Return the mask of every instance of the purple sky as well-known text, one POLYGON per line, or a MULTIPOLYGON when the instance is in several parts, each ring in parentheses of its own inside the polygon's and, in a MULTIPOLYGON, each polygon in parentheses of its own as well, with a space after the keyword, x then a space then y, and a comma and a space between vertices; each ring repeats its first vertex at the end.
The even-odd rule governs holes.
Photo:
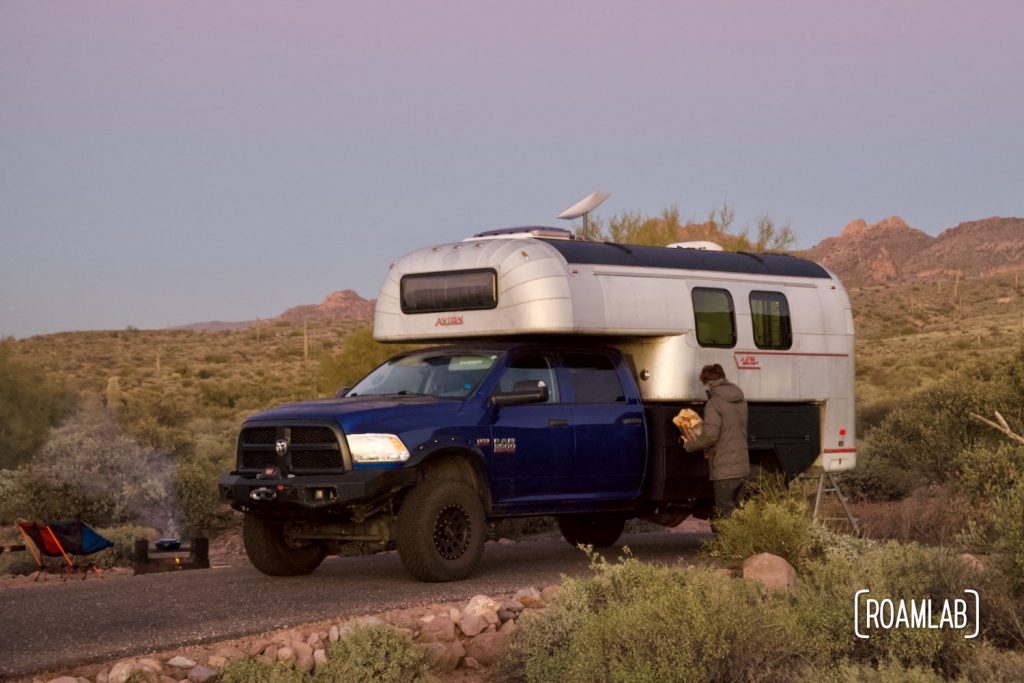
POLYGON ((1024 214, 1024 5, 1018 2, 821 2, 486 2, 58 2, 0 1, 0 335, 24 336, 60 330, 168 326, 204 320, 264 318, 346 287, 373 298, 390 261, 415 248, 506 225, 565 224, 553 216, 595 189, 613 193, 597 213, 604 217, 626 210, 656 213, 670 204, 697 218, 727 200, 743 226, 762 214, 793 225, 802 246, 810 246, 860 216, 872 223, 894 213, 931 234, 973 218, 1024 214))

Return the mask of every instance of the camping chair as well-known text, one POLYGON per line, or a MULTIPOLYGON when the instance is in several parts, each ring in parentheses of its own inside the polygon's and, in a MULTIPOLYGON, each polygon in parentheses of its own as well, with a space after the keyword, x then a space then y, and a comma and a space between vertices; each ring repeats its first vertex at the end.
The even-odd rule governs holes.
POLYGON ((31 553, 39 568, 35 580, 48 568, 43 557, 63 558, 62 577, 65 580, 79 573, 84 581, 90 569, 98 576, 102 575, 101 571, 91 563, 80 565, 71 558, 76 555, 89 555, 114 545, 113 542, 101 536, 80 520, 47 523, 33 522, 18 522, 19 530, 26 540, 26 547, 31 553))

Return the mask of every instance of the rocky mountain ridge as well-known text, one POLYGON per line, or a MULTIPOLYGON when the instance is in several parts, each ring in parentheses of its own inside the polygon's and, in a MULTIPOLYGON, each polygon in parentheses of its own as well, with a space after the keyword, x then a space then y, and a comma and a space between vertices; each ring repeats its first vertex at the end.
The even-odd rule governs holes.
MULTIPOLYGON (((269 321, 282 320, 297 323, 306 322, 372 322, 375 305, 375 299, 364 299, 352 289, 345 289, 329 293, 320 304, 295 305, 269 321)), ((186 329, 196 331, 214 332, 224 330, 242 329, 257 324, 255 320, 230 322, 212 321, 188 324, 173 329, 186 329)))
POLYGON ((936 238, 910 226, 898 216, 893 216, 874 224, 858 219, 848 224, 838 237, 827 238, 803 254, 829 268, 849 287, 924 279, 983 276, 1024 270, 1024 219, 1011 217, 994 217, 962 223, 941 233, 936 238))

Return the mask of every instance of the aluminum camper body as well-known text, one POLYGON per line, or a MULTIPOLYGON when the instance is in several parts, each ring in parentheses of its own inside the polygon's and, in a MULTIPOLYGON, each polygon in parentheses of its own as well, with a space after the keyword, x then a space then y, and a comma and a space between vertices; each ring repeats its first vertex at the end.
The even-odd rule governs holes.
MULTIPOLYGON (((813 409, 820 449, 811 466, 831 473, 852 468, 856 460, 854 427, 854 326, 848 297, 838 278, 817 263, 783 254, 749 254, 518 236, 481 237, 418 249, 393 263, 376 301, 374 337, 381 341, 431 342, 492 338, 593 337, 595 343, 616 346, 627 357, 645 404, 673 407, 706 400, 698 376, 702 366, 719 362, 752 404, 751 449, 756 451, 758 432, 771 432, 780 414, 813 409), (726 302, 731 311, 733 338, 701 338, 701 298, 726 302), (758 334, 756 324, 788 324, 788 334, 758 334), (765 301, 775 306, 776 319, 765 319, 765 301)), ((762 433, 760 439, 771 442, 771 434, 762 433)))

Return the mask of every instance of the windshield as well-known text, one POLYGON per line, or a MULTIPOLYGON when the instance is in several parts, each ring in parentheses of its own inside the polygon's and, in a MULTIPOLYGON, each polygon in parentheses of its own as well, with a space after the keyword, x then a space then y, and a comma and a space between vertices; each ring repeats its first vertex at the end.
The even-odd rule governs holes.
POLYGON ((373 371, 350 390, 346 396, 367 395, 425 395, 441 397, 464 398, 470 394, 487 373, 498 357, 497 353, 449 352, 433 350, 426 350, 390 360, 373 371))

